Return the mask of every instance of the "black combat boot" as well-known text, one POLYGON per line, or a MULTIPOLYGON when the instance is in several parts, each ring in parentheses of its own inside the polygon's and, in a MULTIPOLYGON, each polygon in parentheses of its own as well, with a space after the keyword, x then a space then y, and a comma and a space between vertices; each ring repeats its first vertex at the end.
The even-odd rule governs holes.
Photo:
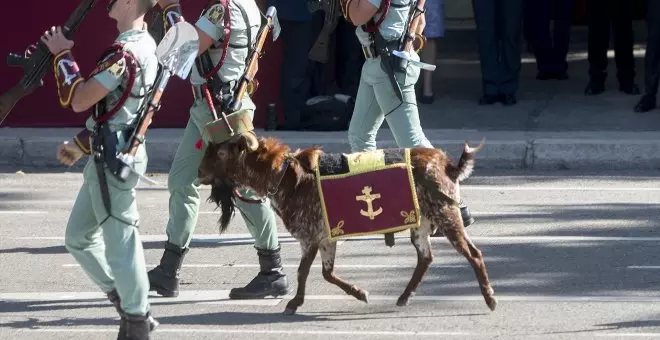
MULTIPOLYGON (((464 202, 462 198, 459 202, 459 206, 461 214, 461 217, 465 228, 474 223, 475 219, 472 217, 470 212, 467 206, 464 202)), ((435 233, 430 236, 433 237, 439 237, 444 236, 444 235, 440 229, 438 228, 435 233)))
POLYGON ((151 321, 154 320, 148 312, 147 315, 133 315, 121 312, 120 326, 117 340, 149 340, 151 331, 154 330, 151 327, 151 321))
POLYGON ((257 252, 261 269, 258 275, 249 283, 244 287, 231 289, 229 297, 232 299, 250 299, 263 298, 267 296, 282 296, 288 294, 289 290, 287 278, 283 272, 283 268, 281 264, 280 251, 280 247, 274 250, 269 250, 257 248, 257 252))
MULTIPOLYGON (((106 295, 115 308, 117 312, 121 317, 125 314, 121 308, 121 301, 116 289, 114 289, 106 295)), ((152 331, 159 325, 158 321, 149 315, 148 318, 150 326, 150 330, 152 331)))
POLYGON ((150 290, 155 291, 159 294, 165 297, 177 297, 179 294, 179 273, 185 254, 188 252, 189 248, 181 248, 171 243, 167 242, 165 246, 165 250, 159 265, 155 268, 148 272, 148 276, 150 284, 150 290))

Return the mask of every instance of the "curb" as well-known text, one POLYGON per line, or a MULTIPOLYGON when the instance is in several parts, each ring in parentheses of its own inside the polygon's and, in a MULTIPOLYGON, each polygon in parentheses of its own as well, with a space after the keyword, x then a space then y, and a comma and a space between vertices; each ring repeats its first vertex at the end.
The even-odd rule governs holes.
MULTIPOLYGON (((486 143, 483 149, 477 154, 476 169, 530 169, 535 170, 614 169, 619 170, 660 169, 660 134, 654 132, 644 133, 635 132, 619 133, 610 132, 564 133, 545 133, 437 130, 425 132, 435 147, 443 149, 453 160, 457 160, 467 139, 472 147, 485 137, 486 143)), ((75 134, 75 129, 25 129, 31 131, 12 131, 8 133, 0 129, 0 165, 14 167, 63 168, 55 158, 55 151, 60 143, 75 134)), ((271 132, 257 131, 258 135, 276 137, 289 145, 293 150, 318 145, 326 152, 346 152, 350 151, 346 132, 271 132)), ((151 137, 147 142, 149 161, 149 172, 168 172, 177 148, 183 129, 164 129, 150 131, 151 137)), ((379 132, 378 148, 397 147, 388 129, 379 132)), ((80 162, 70 169, 82 169, 85 162, 80 162)))

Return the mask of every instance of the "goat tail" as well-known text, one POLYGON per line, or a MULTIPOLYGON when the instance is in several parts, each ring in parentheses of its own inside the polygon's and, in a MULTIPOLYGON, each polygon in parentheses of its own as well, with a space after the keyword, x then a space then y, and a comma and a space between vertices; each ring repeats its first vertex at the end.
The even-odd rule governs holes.
POLYGON ((482 139, 478 146, 474 148, 470 147, 467 141, 464 145, 463 153, 462 154, 455 169, 455 173, 451 177, 460 182, 468 178, 472 173, 474 169, 475 163, 475 156, 478 151, 485 145, 485 139, 482 139))

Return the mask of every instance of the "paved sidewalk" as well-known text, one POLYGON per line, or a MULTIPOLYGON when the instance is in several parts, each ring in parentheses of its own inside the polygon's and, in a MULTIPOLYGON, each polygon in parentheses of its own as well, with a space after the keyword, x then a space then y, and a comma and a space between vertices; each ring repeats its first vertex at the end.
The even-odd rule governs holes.
MULTIPOLYGON (((426 133, 434 146, 445 149, 454 160, 458 159, 464 142, 468 140, 471 145, 476 145, 482 138, 486 138, 486 147, 477 155, 476 168, 497 169, 660 169, 660 134, 656 132, 606 132, 602 131, 566 132, 545 132, 450 130, 427 129, 426 133)), ((0 129, 0 165, 11 168, 62 168, 55 158, 55 152, 59 143, 72 137, 79 129, 0 129)), ((257 130, 259 136, 274 136, 282 140, 294 149, 320 145, 328 152, 349 152, 346 132, 269 132, 257 130)), ((148 132, 149 172, 158 172, 167 171, 171 163, 183 129, 156 129, 148 132)), ((379 135, 379 148, 396 147, 389 129, 382 129, 379 135)), ((79 169, 85 162, 81 162, 74 168, 79 169)))
MULTIPOLYGON (((446 149, 453 159, 459 158, 463 141, 468 140, 475 144, 486 137, 486 147, 477 155, 477 168, 576 169, 660 169, 660 109, 644 114, 633 113, 633 108, 640 96, 617 92, 616 69, 610 52, 610 71, 605 94, 586 97, 582 92, 588 80, 586 54, 586 30, 575 29, 572 36, 569 72, 570 79, 563 81, 537 81, 535 59, 527 53, 523 55, 517 106, 506 107, 499 104, 489 106, 478 106, 477 101, 481 93, 479 61, 475 53, 476 39, 474 31, 468 30, 449 31, 439 45, 438 68, 433 74, 436 100, 433 104, 419 106, 421 122, 425 132, 434 145, 446 149)), ((70 139, 79 129, 22 129, 0 128, 0 165, 11 168, 32 167, 61 168, 53 155, 59 142, 70 139)), ((296 149, 320 144, 327 152, 348 152, 347 132, 266 132, 259 130, 258 135, 274 135, 296 149)), ((155 129, 148 132, 149 171, 168 171, 183 129, 155 129)), ((643 62, 645 35, 642 26, 636 25, 636 49, 637 85, 643 88, 643 62)), ((379 135, 379 147, 383 148, 396 146, 385 123, 379 135)))

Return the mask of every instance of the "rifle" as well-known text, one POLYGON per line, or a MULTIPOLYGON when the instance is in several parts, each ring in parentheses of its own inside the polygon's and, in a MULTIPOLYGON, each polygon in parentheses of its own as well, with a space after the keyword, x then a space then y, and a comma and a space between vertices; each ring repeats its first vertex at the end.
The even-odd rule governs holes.
POLYGON ((163 37, 157 48, 156 53, 160 67, 155 83, 156 87, 147 99, 148 103, 148 111, 139 118, 136 128, 123 149, 117 156, 120 161, 120 165, 117 171, 120 180, 126 180, 128 176, 133 170, 134 158, 140 145, 144 143, 146 133, 155 113, 160 107, 161 98, 171 76, 175 75, 182 79, 187 78, 199 49, 199 39, 196 28, 190 23, 183 21, 171 27, 163 37))
POLYGON ((312 13, 321 8, 325 14, 323 27, 309 53, 309 59, 325 64, 328 60, 329 48, 329 38, 337 26, 339 18, 341 14, 339 10, 339 0, 317 0, 312 2, 308 2, 308 8, 312 13))
MULTIPOLYGON (((9 90, 0 96, 0 126, 5 119, 19 100, 31 93, 38 87, 43 85, 43 78, 48 71, 51 70, 53 57, 45 44, 39 40, 33 52, 29 56, 26 52, 23 56, 14 53, 10 53, 7 58, 7 64, 12 67, 22 67, 24 72, 23 79, 9 90)), ((98 0, 82 0, 64 24, 64 33, 65 37, 70 38, 94 6, 98 0)))
POLYGON ((263 45, 270 30, 272 29, 273 41, 276 41, 280 34, 281 30, 275 6, 272 6, 268 8, 265 16, 267 21, 260 29, 257 36, 256 46, 247 60, 245 72, 237 84, 237 90, 232 100, 227 107, 228 112, 235 112, 240 109, 242 100, 248 87, 253 80, 258 68, 258 60, 260 56, 263 45))
POLYGON ((412 51, 413 43, 418 40, 420 41, 420 47, 418 51, 422 49, 425 44, 426 38, 422 35, 417 33, 418 25, 419 27, 420 16, 424 14, 425 4, 425 0, 417 0, 414 6, 412 6, 408 17, 407 22, 405 27, 408 27, 407 34, 403 39, 402 44, 402 51, 412 51))

